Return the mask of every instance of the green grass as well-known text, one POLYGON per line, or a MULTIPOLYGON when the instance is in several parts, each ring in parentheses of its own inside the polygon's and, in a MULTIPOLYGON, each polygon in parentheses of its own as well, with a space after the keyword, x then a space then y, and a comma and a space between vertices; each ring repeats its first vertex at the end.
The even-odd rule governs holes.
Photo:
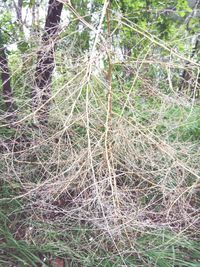
MULTIPOLYGON (((4 222, 4 224, 0 229, 1 242, 0 247, 0 263, 2 267, 12 263, 20 267, 31 266, 39 266, 40 262, 44 266, 48 266, 48 258, 57 258, 64 259, 71 266, 77 266, 90 267, 94 266, 109 267, 120 267, 124 265, 137 267, 138 266, 143 266, 172 267, 178 266, 183 267, 196 267, 200 266, 200 249, 198 243, 165 231, 161 232, 153 231, 148 234, 143 235, 142 237, 132 241, 132 245, 137 249, 138 253, 123 252, 125 249, 121 251, 121 257, 116 253, 111 253, 101 248, 100 246, 92 251, 86 242, 86 238, 88 234, 84 229, 74 230, 62 235, 47 229, 45 234, 46 236, 45 242, 38 244, 32 244, 24 240, 15 240, 8 227, 6 227, 4 222), (46 257, 46 264, 40 259, 46 257), (66 241, 61 241, 61 239, 66 239, 66 241)), ((1 213, 1 219, 7 222, 7 218, 1 213)))

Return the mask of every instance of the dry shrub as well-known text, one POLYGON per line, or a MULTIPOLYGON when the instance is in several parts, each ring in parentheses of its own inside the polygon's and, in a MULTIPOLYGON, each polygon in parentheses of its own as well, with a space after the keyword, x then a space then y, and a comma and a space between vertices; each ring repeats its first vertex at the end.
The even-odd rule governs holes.
MULTIPOLYGON (((199 159, 198 146, 195 142, 179 140, 176 136, 171 142, 168 138, 168 133, 174 126, 169 123, 164 133, 160 134, 155 130, 157 126, 162 125, 163 119, 170 106, 185 109, 185 107, 194 108, 194 102, 174 91, 167 92, 160 88, 156 78, 147 78, 147 65, 143 66, 143 61, 137 61, 139 68, 134 70, 134 62, 127 63, 128 69, 132 63, 132 76, 126 78, 122 75, 112 89, 113 110, 112 114, 108 114, 107 99, 108 84, 105 77, 105 72, 96 63, 100 59, 96 56, 95 61, 82 57, 76 59, 77 67, 74 75, 74 66, 69 64, 65 71, 66 79, 59 76, 59 70, 56 70, 51 86, 52 90, 51 110, 48 125, 31 125, 31 119, 37 117, 37 111, 26 115, 23 107, 19 112, 21 119, 16 123, 17 127, 16 131, 18 136, 26 136, 26 141, 12 137, 12 142, 16 139, 19 146, 10 142, 6 146, 6 141, 2 140, 1 160, 2 168, 1 179, 18 189, 11 198, 23 199, 23 211, 26 216, 22 223, 26 229, 24 237, 34 242, 44 242, 47 223, 58 232, 69 231, 76 226, 80 228, 84 226, 90 229, 93 237, 94 246, 108 247, 115 252, 125 247, 130 246, 127 250, 132 249, 133 241, 143 234, 156 230, 171 230, 179 234, 185 233, 194 237, 199 235, 197 227, 199 220, 199 176, 198 165, 199 159), (149 104, 148 111, 152 116, 145 121, 141 121, 140 113, 146 101, 153 97, 157 104, 149 104), (136 81, 141 80, 141 86, 137 88, 136 81), (140 104, 141 110, 136 109, 140 104), (39 224, 39 228, 32 226, 39 224)), ((63 69, 70 55, 66 54, 62 61, 58 58, 56 64, 62 64, 63 69)), ((117 75, 114 69, 113 76, 117 75)), ((178 124, 182 124, 181 118, 178 124)))

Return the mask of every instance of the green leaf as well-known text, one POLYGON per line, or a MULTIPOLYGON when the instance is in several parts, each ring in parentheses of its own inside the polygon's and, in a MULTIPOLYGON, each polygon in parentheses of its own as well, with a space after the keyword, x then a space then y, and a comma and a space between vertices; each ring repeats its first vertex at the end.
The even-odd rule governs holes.
POLYGON ((184 17, 186 14, 186 12, 184 11, 179 11, 179 15, 182 17, 184 17))

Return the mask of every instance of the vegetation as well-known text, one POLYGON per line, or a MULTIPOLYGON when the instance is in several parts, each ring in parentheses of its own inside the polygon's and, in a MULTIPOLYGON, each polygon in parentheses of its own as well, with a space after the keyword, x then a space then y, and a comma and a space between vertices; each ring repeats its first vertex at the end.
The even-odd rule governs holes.
POLYGON ((200 110, 199 106, 200 76, 199 30, 200 26, 200 1, 184 0, 163 1, 151 0, 82 0, 78 1, 52 0, 21 0, 15 1, 5 0, 0 3, 0 166, 0 266, 90 267, 96 266, 109 267, 137 266, 180 267, 200 267, 200 171, 199 167, 200 155, 200 110))

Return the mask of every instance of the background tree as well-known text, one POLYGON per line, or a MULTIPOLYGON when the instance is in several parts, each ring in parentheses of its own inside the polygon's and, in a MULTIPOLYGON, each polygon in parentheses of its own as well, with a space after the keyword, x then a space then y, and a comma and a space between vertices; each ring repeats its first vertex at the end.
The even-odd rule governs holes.
POLYGON ((22 12, 23 4, 23 0, 18 0, 18 1, 16 4, 15 1, 14 2, 13 0, 14 4, 16 10, 17 20, 19 24, 20 30, 23 31, 23 25, 22 12))
POLYGON ((33 103, 34 107, 40 107, 40 111, 37 113, 39 114, 38 118, 41 123, 47 123, 48 119, 49 104, 48 101, 51 95, 50 88, 50 84, 54 67, 54 55, 56 36, 60 22, 63 5, 61 2, 54 0, 49 0, 48 6, 48 10, 46 18, 45 25, 44 34, 42 38, 42 46, 38 54, 36 73, 36 87, 33 91, 33 103))
MULTIPOLYGON (((190 15, 187 17, 186 22, 186 30, 191 37, 191 50, 190 59, 193 59, 196 55, 198 58, 199 46, 199 32, 200 22, 199 24, 200 18, 199 10, 200 6, 200 1, 198 0, 197 0, 190 15)), ((199 84, 200 78, 199 74, 195 74, 198 76, 197 81, 197 86, 194 84, 196 84, 194 75, 193 74, 191 69, 190 71, 190 64, 191 63, 187 62, 181 76, 181 79, 179 88, 179 92, 182 92, 187 91, 192 97, 196 97, 199 96, 199 84)))
POLYGON ((2 10, 2 6, 0 10, 4 11, 0 17, 0 67, 2 86, 2 94, 6 109, 7 114, 5 118, 14 120, 15 117, 14 112, 16 107, 14 103, 13 94, 11 83, 11 74, 9 70, 7 52, 8 54, 7 48, 9 44, 13 42, 15 35, 13 35, 14 31, 14 27, 13 26, 11 13, 9 11, 6 7, 5 3, 3 6, 6 10, 2 10))
POLYGON ((16 108, 14 104, 13 94, 10 81, 11 79, 9 70, 8 66, 8 62, 6 52, 6 48, 2 47, 0 49, 0 68, 2 83, 2 89, 3 87, 2 93, 7 112, 6 119, 12 120, 13 121, 15 117, 14 111, 15 113, 16 108))

